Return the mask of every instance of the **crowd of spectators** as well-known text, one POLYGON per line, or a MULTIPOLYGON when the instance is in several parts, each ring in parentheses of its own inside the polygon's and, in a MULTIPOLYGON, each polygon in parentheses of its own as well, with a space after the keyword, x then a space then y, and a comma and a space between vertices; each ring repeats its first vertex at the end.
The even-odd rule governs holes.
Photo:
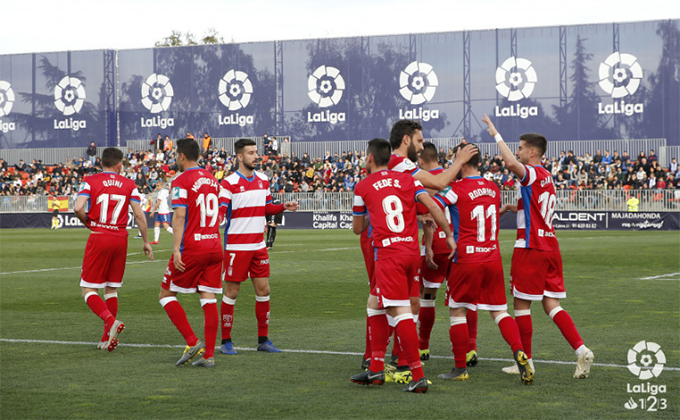
MULTIPOLYGON (((560 152, 559 156, 544 160, 544 165, 552 174, 557 189, 665 189, 678 188, 680 177, 677 160, 673 158, 668 168, 661 167, 653 150, 647 156, 643 151, 634 159, 625 152, 621 155, 615 150, 612 155, 606 149, 603 155, 599 150, 594 155, 576 156, 571 151, 560 152)), ((364 152, 350 151, 332 154, 328 152, 323 157, 311 157, 305 153, 301 156, 280 154, 274 139, 265 143, 266 153, 260 157, 259 169, 269 177, 272 192, 351 192, 357 183, 367 175, 364 152)), ((22 160, 10 167, 4 160, 0 158, 0 195, 69 195, 76 194, 83 177, 102 170, 100 158, 92 154, 93 143, 87 151, 87 158, 69 158, 66 162, 48 166, 35 159, 29 164, 22 160)), ((159 135, 157 140, 152 142, 155 150, 139 151, 127 150, 123 165, 126 176, 135 181, 140 191, 147 194, 156 190, 160 182, 170 180, 178 170, 173 142, 167 137, 163 138, 159 135)), ((202 147, 202 154, 198 163, 209 170, 220 180, 237 170, 238 164, 235 156, 230 154, 223 148, 214 148, 206 132, 199 143, 202 147)), ((500 156, 486 154, 480 159, 479 170, 484 177, 497 183, 502 190, 517 189, 518 180, 508 169, 500 156)), ((451 165, 453 158, 452 151, 440 148, 438 155, 440 165, 446 169, 451 165)))

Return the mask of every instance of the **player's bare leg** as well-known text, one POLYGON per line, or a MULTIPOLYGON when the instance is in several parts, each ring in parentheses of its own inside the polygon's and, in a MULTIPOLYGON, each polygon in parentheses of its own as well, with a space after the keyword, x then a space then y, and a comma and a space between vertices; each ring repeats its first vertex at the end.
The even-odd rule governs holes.
POLYGON ((570 315, 560 306, 559 299, 544 296, 542 302, 545 313, 549 316, 558 327, 565 338, 575 351, 577 358, 577 367, 574 374, 574 378, 583 379, 587 378, 589 374, 591 366, 594 360, 594 355, 592 351, 586 347, 570 315))
MULTIPOLYGON (((112 315, 107 306, 98 293, 98 289, 85 287, 81 287, 83 297, 90 310, 103 320, 105 325, 105 329, 108 328, 109 336, 104 348, 111 352, 118 345, 118 335, 124 330, 125 326, 121 321, 116 320, 115 316, 112 315)), ((102 343, 97 347, 102 349, 102 343)))
POLYGON ((196 336, 187 319, 185 311, 179 302, 176 297, 177 293, 161 288, 159 296, 159 301, 165 311, 172 322, 185 339, 186 347, 181 357, 175 365, 181 366, 187 363, 194 357, 203 353, 205 346, 196 336))
POLYGON ((449 312, 450 316, 450 324, 451 326, 449 331, 451 344, 454 357, 454 368, 448 373, 437 375, 441 379, 447 380, 466 381, 469 377, 466 367, 466 356, 469 340, 466 316, 468 309, 465 307, 459 307, 457 308, 450 308, 449 312))
POLYGON ((220 351, 221 353, 229 355, 236 355, 237 352, 234 348, 231 336, 234 320, 234 310, 240 287, 241 282, 233 282, 225 281, 224 289, 220 311, 221 313, 221 338, 222 336, 220 351))
POLYGON ((490 315, 499 328, 502 335, 506 342, 510 345, 520 376, 521 382, 527 386, 533 383, 534 374, 528 358, 524 352, 521 341, 519 329, 514 319, 504 310, 500 311, 490 311, 490 315))
POLYGON ((258 343, 257 350, 272 353, 277 353, 281 351, 274 346, 268 337, 268 333, 270 317, 270 294, 269 277, 261 277, 257 278, 253 277, 252 280, 256 295, 256 299, 255 310, 258 327, 258 343))

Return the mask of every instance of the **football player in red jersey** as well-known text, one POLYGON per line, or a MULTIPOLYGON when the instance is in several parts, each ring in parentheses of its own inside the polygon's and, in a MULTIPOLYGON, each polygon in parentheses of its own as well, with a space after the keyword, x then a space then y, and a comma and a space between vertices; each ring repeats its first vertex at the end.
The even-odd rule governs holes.
POLYGON ((119 174, 122 164, 123 152, 116 148, 106 148, 102 153, 103 172, 85 177, 81 186, 73 211, 79 219, 91 232, 85 249, 80 284, 85 301, 91 310, 104 321, 104 333, 97 348, 113 351, 118 343, 118 336, 125 327, 124 323, 116 319, 118 308, 118 298, 117 291, 122 284, 125 269, 128 243, 127 238, 128 206, 131 207, 144 242, 143 251, 153 261, 153 253, 148 238, 146 219, 140 205, 141 197, 134 182, 119 174), (104 287, 104 301, 96 292, 104 287))
POLYGON ((165 272, 159 296, 159 300, 171 321, 182 335, 186 343, 183 354, 176 364, 181 366, 189 362, 194 357, 203 353, 203 357, 194 362, 194 366, 215 367, 214 351, 219 321, 215 294, 222 292, 221 285, 222 251, 219 230, 220 185, 210 172, 198 166, 199 147, 196 141, 191 139, 179 139, 177 143, 177 163, 181 172, 173 181, 171 187, 171 197, 174 216, 172 220, 174 241, 173 253, 165 272), (177 298, 177 293, 198 293, 204 314, 204 326, 205 344, 198 339, 188 321, 184 310, 177 298))
MULTIPOLYGON (((511 283, 514 300, 515 317, 521 333, 523 345, 531 364, 531 346, 533 329, 530 308, 532 301, 541 301, 544 311, 553 321, 574 350, 577 357, 577 367, 573 377, 578 378, 587 378, 594 359, 593 352, 586 347, 570 316, 560 305, 559 299, 566 299, 560 249, 552 223, 553 214, 556 202, 556 196, 552 176, 541 164, 541 160, 547 149, 547 141, 542 135, 532 133, 520 135, 520 145, 514 155, 505 143, 486 113, 482 120, 489 126, 488 131, 495 139, 506 165, 520 180, 517 205, 507 205, 502 208, 500 214, 508 210, 517 213, 517 238, 511 264, 511 283)), ((517 373, 512 365, 503 370, 508 373, 517 373)))
POLYGON ((461 170, 462 179, 452 183, 435 197, 442 205, 448 207, 456 241, 456 253, 447 280, 447 291, 446 300, 450 309, 450 337, 456 366, 448 373, 439 375, 439 379, 463 381, 468 379, 466 364, 466 355, 469 342, 466 314, 469 310, 487 310, 498 326, 502 335, 511 348, 520 373, 522 383, 528 385, 533 382, 533 373, 523 349, 519 331, 516 322, 507 312, 507 302, 504 290, 504 279, 498 234, 499 224, 497 214, 501 206, 500 190, 496 184, 481 177, 477 168, 479 163, 479 155, 474 155, 461 170))
MULTIPOLYGON (((420 293, 420 307, 418 319, 419 331, 419 347, 421 361, 429 360, 430 355, 429 346, 431 333, 435 320, 435 302, 438 290, 446 279, 450 269, 451 261, 448 257, 450 252, 446 243, 444 231, 438 227, 434 230, 427 224, 423 228, 424 233, 421 250, 420 293)), ((421 170, 428 171, 435 176, 445 170, 439 166, 436 146, 432 143, 425 142, 419 156, 419 165, 421 170)), ((469 310, 466 315, 469 338, 469 343, 466 358, 467 366, 475 366, 478 360, 476 351, 477 331, 477 310, 469 310)), ((445 214, 449 223, 451 222, 448 210, 445 214)), ((431 194, 437 194, 435 190, 427 190, 431 194)))
POLYGON ((384 359, 388 333, 387 313, 394 318, 397 340, 394 344, 400 346, 400 355, 409 366, 413 378, 403 391, 421 393, 428 392, 428 383, 424 375, 418 352, 417 333, 411 310, 410 297, 413 282, 417 280, 419 266, 418 231, 415 207, 415 199, 425 205, 437 223, 441 225, 447 235, 447 242, 451 248, 455 248, 450 228, 444 215, 423 187, 408 174, 387 170, 390 157, 390 145, 385 139, 374 139, 369 142, 367 153, 367 167, 370 175, 355 187, 353 230, 357 235, 367 228, 366 213, 371 218, 373 232, 373 242, 376 249, 374 284, 367 303, 372 354, 369 369, 350 378, 354 383, 381 385, 385 382, 384 359))
POLYGON ((227 221, 225 231, 223 271, 224 291, 221 306, 221 326, 222 338, 221 353, 229 355, 237 354, 232 342, 231 334, 234 320, 234 309, 241 284, 250 277, 256 293, 255 309, 258 328, 258 351, 273 353, 281 352, 268 338, 270 315, 269 257, 264 237, 265 216, 279 214, 285 210, 296 211, 299 203, 293 201, 276 205, 272 203, 268 178, 265 174, 255 170, 259 159, 256 143, 250 139, 241 139, 233 144, 240 168, 222 181, 222 194, 220 220, 226 213, 227 221))

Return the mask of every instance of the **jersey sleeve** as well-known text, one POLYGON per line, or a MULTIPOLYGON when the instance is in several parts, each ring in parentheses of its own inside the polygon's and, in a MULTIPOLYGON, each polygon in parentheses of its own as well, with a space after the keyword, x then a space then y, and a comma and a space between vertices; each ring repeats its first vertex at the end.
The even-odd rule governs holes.
POLYGON ((399 172, 408 173, 412 176, 415 176, 420 170, 414 162, 407 158, 402 158, 400 162, 390 169, 399 172))
POLYGON ((90 184, 86 181, 85 181, 81 183, 80 188, 78 194, 78 196, 85 196, 89 198, 91 193, 91 188, 90 184))
POLYGON ((188 195, 187 190, 177 179, 172 185, 172 208, 182 207, 186 208, 188 207, 187 202, 188 195))
POLYGON ((354 197, 353 210, 353 216, 358 216, 367 215, 367 211, 365 203, 363 197, 361 196, 361 192, 363 189, 363 185, 360 183, 356 185, 354 193, 355 193, 354 197))
POLYGON ((443 190, 437 193, 435 196, 436 201, 443 207, 449 206, 457 203, 458 195, 455 191, 453 187, 450 185, 443 190))
POLYGON ((143 201, 143 197, 142 195, 136 187, 134 187, 131 194, 130 201, 133 201, 139 204, 143 201))
POLYGON ((424 193, 429 195, 427 191, 424 187, 420 181, 414 179, 416 201, 418 201, 417 198, 419 195, 424 193))
POLYGON ((537 173, 535 168, 532 166, 527 165, 523 165, 525 170, 525 176, 520 182, 522 186, 528 186, 532 184, 536 181, 537 177, 537 173))

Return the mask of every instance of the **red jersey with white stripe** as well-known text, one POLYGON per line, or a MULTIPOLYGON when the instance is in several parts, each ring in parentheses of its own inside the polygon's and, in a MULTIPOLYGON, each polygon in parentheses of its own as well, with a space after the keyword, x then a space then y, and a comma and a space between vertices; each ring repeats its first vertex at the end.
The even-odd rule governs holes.
POLYGON ((210 172, 200 167, 196 167, 185 170, 173 180, 171 190, 172 208, 186 207, 186 220, 180 250, 183 255, 192 255, 222 252, 219 231, 219 205, 220 187, 218 182, 210 172))
POLYGON ((89 205, 86 213, 87 221, 87 227, 92 231, 127 237, 128 213, 128 208, 130 201, 140 203, 142 198, 133 180, 112 172, 103 172, 85 177, 77 196, 86 196, 89 200, 89 205))
POLYGON ((524 165, 525 175, 520 183, 520 187, 517 191, 518 202, 517 209, 517 233, 516 248, 528 248, 542 250, 559 250, 559 246, 552 223, 552 219, 556 201, 556 194, 551 174, 541 166, 524 165))
POLYGON ((406 255, 415 257, 419 256, 418 233, 415 205, 416 196, 427 192, 420 183, 409 174, 386 170, 381 170, 370 175, 356 185, 353 212, 355 216, 368 214, 371 222, 373 242, 377 252, 377 259, 406 255))
POLYGON ((388 164, 388 169, 394 171, 399 172, 408 173, 414 177, 420 170, 413 161, 407 158, 396 154, 392 154, 390 160, 388 164))
MULTIPOLYGON (((438 225, 436 230, 435 230, 432 242, 432 249, 434 254, 449 254, 451 250, 448 247, 446 240, 446 234, 438 225)), ((433 175, 437 175, 443 172, 444 168, 439 167, 432 169, 428 171, 433 175)), ((451 220, 449 212, 445 211, 444 213, 449 224, 451 227, 451 220)), ((424 209, 422 213, 429 213, 426 207, 421 204, 417 204, 418 207, 422 206, 424 209)), ((423 236, 422 245, 425 245, 425 239, 423 236)), ((421 214, 419 211, 418 214, 421 214)))
POLYGON ((264 228, 266 220, 266 206, 272 202, 267 175, 254 171, 253 177, 247 178, 238 171, 226 177, 222 182, 223 194, 222 205, 227 205, 227 225, 225 229, 225 250, 247 251, 258 250, 266 247, 264 239, 264 228))
POLYGON ((472 263, 492 261, 501 258, 499 247, 498 236, 499 225, 497 213, 501 205, 500 191, 496 183, 485 179, 480 176, 473 176, 452 182, 446 189, 438 193, 435 197, 438 203, 443 206, 448 206, 452 221, 454 236, 457 246, 454 262, 463 263, 472 263))

